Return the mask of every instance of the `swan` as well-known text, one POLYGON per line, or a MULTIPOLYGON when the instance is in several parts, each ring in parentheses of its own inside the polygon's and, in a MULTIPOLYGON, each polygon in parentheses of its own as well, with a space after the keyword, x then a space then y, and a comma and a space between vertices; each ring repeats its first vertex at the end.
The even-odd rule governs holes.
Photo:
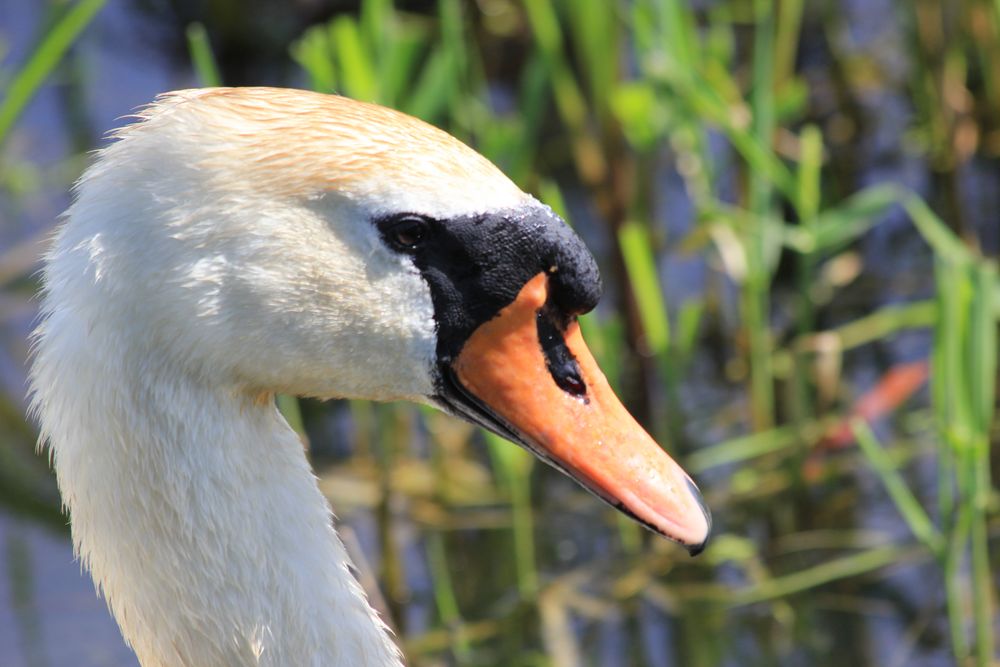
POLYGON ((692 480, 635 422, 616 399, 581 338, 575 316, 594 307, 601 290, 596 263, 577 236, 551 210, 517 188, 494 165, 447 133, 399 112, 337 96, 268 88, 182 90, 160 96, 113 136, 75 186, 74 197, 44 259, 41 311, 30 374, 31 406, 52 462, 78 554, 143 666, 384 666, 403 664, 401 653, 357 582, 300 442, 275 408, 274 394, 417 401, 472 421, 521 445, 648 527, 697 553, 709 537, 710 517, 692 480))

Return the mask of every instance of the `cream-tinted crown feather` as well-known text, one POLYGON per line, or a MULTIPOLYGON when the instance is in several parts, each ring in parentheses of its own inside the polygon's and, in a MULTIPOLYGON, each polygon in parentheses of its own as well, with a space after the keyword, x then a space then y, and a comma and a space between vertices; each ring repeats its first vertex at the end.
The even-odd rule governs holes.
POLYGON ((398 211, 407 210, 441 217, 516 207, 531 200, 489 161, 447 133, 414 117, 387 108, 342 97, 297 90, 267 88, 218 88, 168 92, 138 114, 142 122, 122 129, 115 135, 124 140, 136 133, 153 134, 166 125, 189 129, 187 141, 176 131, 172 133, 194 168, 201 170, 206 177, 233 179, 225 184, 230 191, 256 188, 276 197, 318 197, 331 193, 398 211))

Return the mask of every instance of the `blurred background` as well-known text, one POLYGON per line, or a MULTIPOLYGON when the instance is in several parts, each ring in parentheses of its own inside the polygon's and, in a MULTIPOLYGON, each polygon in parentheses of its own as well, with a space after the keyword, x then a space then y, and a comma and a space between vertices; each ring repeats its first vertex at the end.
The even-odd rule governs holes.
POLYGON ((410 405, 281 400, 281 408, 306 442, 365 586, 396 631, 412 665, 660 666, 771 665, 996 665, 1000 577, 1000 420, 997 415, 1000 222, 1000 3, 985 0, 118 0, 0 0, 0 664, 9 667, 114 667, 137 664, 76 560, 46 457, 35 452, 36 426, 24 417, 28 338, 36 312, 38 257, 92 151, 134 109, 166 89, 221 84, 307 87, 385 104, 424 118, 470 143, 568 220, 598 256, 607 289, 598 309, 583 319, 584 333, 613 385, 636 416, 697 479, 715 515, 714 540, 698 558, 634 525, 517 448, 442 415, 410 405))

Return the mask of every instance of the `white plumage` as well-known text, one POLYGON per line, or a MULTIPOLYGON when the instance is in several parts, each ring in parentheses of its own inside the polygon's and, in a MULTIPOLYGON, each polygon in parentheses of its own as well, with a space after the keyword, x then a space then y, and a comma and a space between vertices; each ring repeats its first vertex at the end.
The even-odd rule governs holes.
MULTIPOLYGON (((160 99, 101 153, 76 187, 76 196, 45 260, 43 311, 32 372, 33 401, 72 522, 74 542, 143 665, 398 665, 398 651, 349 572, 349 563, 296 435, 266 398, 270 393, 422 400, 429 395, 435 326, 427 287, 406 260, 386 250, 367 219, 374 208, 430 209, 441 214, 519 192, 496 170, 495 180, 435 194, 433 179, 399 202, 391 200, 400 183, 373 166, 366 177, 353 172, 366 162, 405 158, 403 146, 375 144, 381 130, 418 135, 417 150, 440 132, 385 109, 353 121, 340 107, 365 112, 364 106, 339 98, 263 89, 246 91, 183 92, 160 99), (288 164, 257 170, 253 162, 275 160, 279 150, 288 164), (290 108, 297 114, 291 129, 273 126, 290 108), (317 144, 313 135, 323 132, 349 145, 317 144), (283 187, 275 179, 283 167, 296 187, 283 187), (316 119, 345 127, 317 128, 316 119), (351 143, 350 133, 369 140, 351 143)), ((472 165, 486 172, 478 156, 465 148, 472 165)))
MULTIPOLYGON (((359 587, 298 439, 274 407, 273 394, 429 401, 435 394, 437 328, 431 291, 411 257, 389 249, 371 220, 389 213, 415 213, 439 219, 539 206, 486 160, 442 131, 397 112, 336 97, 271 89, 219 89, 170 93, 146 109, 103 150, 77 185, 75 198, 45 260, 44 291, 31 377, 32 400, 72 523, 74 544, 144 666, 204 667, 240 665, 378 667, 401 664, 400 653, 359 587)), ((656 529, 699 550, 708 533, 708 518, 690 480, 642 433, 634 452, 617 464, 609 444, 598 442, 593 451, 606 459, 591 467, 557 447, 555 462, 612 503, 620 501, 656 529)), ((585 381, 599 398, 611 391, 588 355, 576 348, 585 381)), ((528 358, 560 401, 585 409, 554 385, 538 348, 528 358)), ((634 422, 606 433, 632 433, 634 422)), ((534 281, 533 294, 545 295, 543 282, 534 281)), ((532 323, 526 339, 539 347, 532 323)))

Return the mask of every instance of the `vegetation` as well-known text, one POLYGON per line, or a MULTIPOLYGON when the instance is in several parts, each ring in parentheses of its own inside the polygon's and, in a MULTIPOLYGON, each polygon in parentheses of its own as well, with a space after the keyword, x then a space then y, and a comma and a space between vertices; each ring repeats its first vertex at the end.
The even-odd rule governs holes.
MULTIPOLYGON (((989 665, 997 653, 997 593, 1000 569, 1000 496, 993 480, 1000 463, 1000 421, 997 406, 1000 235, 994 210, 975 203, 974 173, 996 175, 1000 107, 1000 5, 979 0, 883 3, 900 19, 893 56, 906 62, 900 75, 885 54, 857 47, 850 10, 835 3, 766 0, 583 2, 568 0, 439 0, 420 14, 399 9, 389 0, 364 0, 358 10, 312 26, 291 47, 290 81, 388 105, 426 119, 468 142, 571 222, 598 253, 608 287, 604 305, 583 319, 584 333, 612 383, 638 417, 700 482, 717 520, 714 542, 697 560, 600 506, 513 446, 432 411, 404 405, 281 403, 294 425, 310 438, 324 489, 359 539, 348 539, 364 579, 375 574, 389 615, 415 665, 736 664, 911 664, 989 665), (348 425, 350 456, 325 448, 334 422, 348 425), (890 150, 871 145, 883 123, 898 125, 890 150), (872 638, 885 616, 895 645, 887 649, 872 638), (904 166, 915 162, 927 179, 914 189, 904 166), (680 290, 667 276, 695 285, 680 290)), ((1 70, 0 139, 102 2, 84 0, 68 8, 24 66, 1 70)), ((53 514, 52 487, 29 452, 31 436, 11 395, 0 414, 12 434, 0 440, 0 502, 44 517, 53 514)), ((227 76, 212 58, 211 26, 187 28, 192 63, 204 84, 227 76)), ((20 299, 26 296, 29 267, 0 253, 0 288, 20 299)), ((0 152, 0 186, 11 192, 13 166, 0 152)))

